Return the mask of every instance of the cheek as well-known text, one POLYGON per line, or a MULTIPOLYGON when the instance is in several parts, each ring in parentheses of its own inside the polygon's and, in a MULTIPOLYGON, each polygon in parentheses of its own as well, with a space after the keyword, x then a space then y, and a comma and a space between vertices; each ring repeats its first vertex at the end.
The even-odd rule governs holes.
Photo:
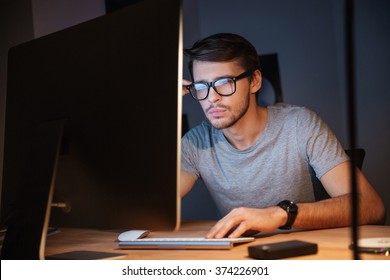
POLYGON ((208 107, 208 103, 204 101, 203 101, 199 102, 199 103, 203 111, 205 111, 208 107))

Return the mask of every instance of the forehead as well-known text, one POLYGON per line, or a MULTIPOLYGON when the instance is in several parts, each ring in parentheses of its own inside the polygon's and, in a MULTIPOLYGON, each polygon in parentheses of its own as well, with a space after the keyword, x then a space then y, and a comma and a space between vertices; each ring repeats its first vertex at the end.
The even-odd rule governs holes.
POLYGON ((244 70, 236 60, 224 62, 217 62, 203 61, 195 60, 193 63, 193 77, 195 81, 211 81, 217 78, 225 76, 235 76, 240 74, 244 70))

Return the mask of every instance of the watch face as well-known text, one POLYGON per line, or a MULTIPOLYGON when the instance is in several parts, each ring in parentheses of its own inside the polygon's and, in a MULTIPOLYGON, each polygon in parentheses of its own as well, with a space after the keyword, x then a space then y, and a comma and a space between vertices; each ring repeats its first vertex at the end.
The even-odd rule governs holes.
POLYGON ((278 205, 287 211, 287 212, 292 213, 296 213, 298 209, 297 205, 293 202, 288 200, 284 200, 282 201, 278 204, 278 205))
POLYGON ((298 208, 296 204, 292 202, 291 202, 289 206, 289 212, 293 212, 293 213, 297 212, 298 208))
POLYGON ((288 218, 286 224, 283 226, 279 227, 279 229, 289 230, 293 224, 297 215, 298 207, 294 202, 287 200, 283 200, 277 205, 282 208, 287 212, 288 218))

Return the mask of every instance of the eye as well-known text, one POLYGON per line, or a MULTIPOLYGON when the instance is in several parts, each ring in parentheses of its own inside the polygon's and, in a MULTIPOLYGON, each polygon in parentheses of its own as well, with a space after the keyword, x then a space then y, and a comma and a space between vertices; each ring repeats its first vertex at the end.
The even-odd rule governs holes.
POLYGON ((207 90, 208 88, 208 86, 206 84, 202 83, 195 83, 194 85, 193 83, 193 88, 198 91, 207 90))
POLYGON ((219 87, 231 84, 233 83, 233 80, 230 78, 221 78, 223 79, 216 80, 214 85, 217 87, 219 87))

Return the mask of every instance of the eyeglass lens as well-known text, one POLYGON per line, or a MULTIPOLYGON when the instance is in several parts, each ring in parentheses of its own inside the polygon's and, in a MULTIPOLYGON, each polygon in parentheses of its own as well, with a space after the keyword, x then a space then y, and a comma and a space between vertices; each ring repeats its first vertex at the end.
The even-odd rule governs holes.
POLYGON ((190 89, 192 95, 197 99, 205 99, 207 96, 209 91, 210 85, 218 94, 223 95, 230 95, 234 93, 235 91, 235 83, 233 79, 231 78, 223 78, 217 80, 210 84, 204 83, 194 83, 192 87, 190 89))

